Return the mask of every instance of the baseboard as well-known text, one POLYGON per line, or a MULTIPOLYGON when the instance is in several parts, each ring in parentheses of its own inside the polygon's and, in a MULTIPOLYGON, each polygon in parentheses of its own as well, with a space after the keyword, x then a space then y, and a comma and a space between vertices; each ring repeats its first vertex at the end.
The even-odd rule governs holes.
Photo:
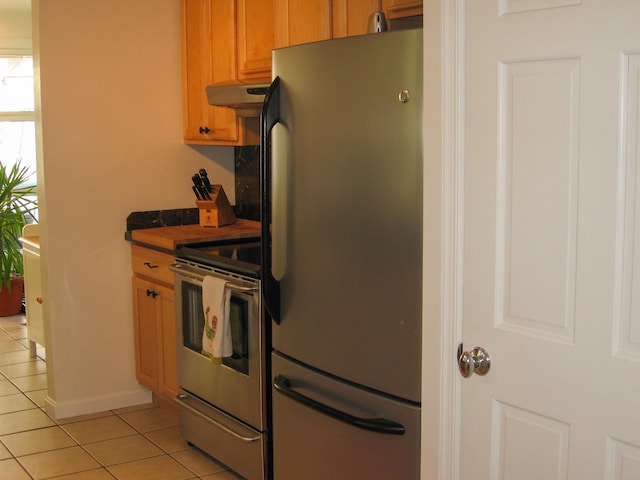
POLYGON ((153 403, 153 394, 148 390, 142 387, 128 391, 105 395, 64 402, 57 401, 48 396, 45 399, 45 410, 48 415, 55 419, 61 419, 100 412, 149 403, 153 403))

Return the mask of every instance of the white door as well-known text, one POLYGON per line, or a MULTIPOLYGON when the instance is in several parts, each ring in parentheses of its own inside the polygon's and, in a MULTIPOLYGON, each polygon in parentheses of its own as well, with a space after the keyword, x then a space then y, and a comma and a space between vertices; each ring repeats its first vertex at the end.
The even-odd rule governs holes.
POLYGON ((479 344, 493 357, 489 374, 460 380, 461 412, 458 478, 464 480, 640 479, 640 0, 462 0, 465 26, 460 32, 464 47, 463 106, 464 148, 462 300, 462 337, 465 352, 479 344))

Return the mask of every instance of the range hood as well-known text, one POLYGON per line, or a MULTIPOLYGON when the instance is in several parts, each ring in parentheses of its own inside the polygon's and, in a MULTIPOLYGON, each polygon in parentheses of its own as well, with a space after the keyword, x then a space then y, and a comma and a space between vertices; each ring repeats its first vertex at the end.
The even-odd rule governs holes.
POLYGON ((232 84, 227 85, 214 85, 205 87, 209 104, 215 106, 222 106, 234 109, 239 117, 259 117, 262 109, 262 105, 270 84, 232 84))

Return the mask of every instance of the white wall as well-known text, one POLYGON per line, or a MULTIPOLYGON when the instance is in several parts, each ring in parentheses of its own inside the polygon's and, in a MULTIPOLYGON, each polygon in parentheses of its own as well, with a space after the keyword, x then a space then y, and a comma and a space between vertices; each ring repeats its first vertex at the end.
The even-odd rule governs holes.
POLYGON ((40 193, 44 294, 47 307, 47 359, 49 379, 48 411, 59 418, 149 401, 150 396, 135 380, 129 245, 124 239, 125 219, 131 211, 195 207, 189 177, 203 166, 225 189, 234 203, 232 148, 205 147, 198 150, 184 145, 181 138, 180 2, 173 0, 34 0, 34 47, 40 83, 40 125, 38 178, 40 193))

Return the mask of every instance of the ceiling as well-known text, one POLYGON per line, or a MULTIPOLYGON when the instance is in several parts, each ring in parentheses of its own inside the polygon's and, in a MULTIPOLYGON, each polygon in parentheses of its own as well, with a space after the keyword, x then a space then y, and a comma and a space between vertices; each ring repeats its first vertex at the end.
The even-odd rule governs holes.
POLYGON ((31 0, 0 0, 0 11, 5 12, 29 12, 31 9, 31 0))

